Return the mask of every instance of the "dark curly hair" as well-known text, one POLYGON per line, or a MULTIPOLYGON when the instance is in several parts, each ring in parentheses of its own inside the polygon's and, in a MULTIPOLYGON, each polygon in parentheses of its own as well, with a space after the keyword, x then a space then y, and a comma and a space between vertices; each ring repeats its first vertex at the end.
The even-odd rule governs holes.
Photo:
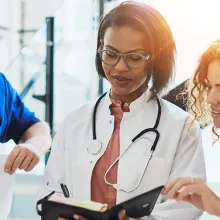
MULTIPOLYGON (((104 39, 104 36, 107 29, 111 27, 117 27, 128 26, 141 31, 147 34, 146 40, 150 40, 151 50, 151 68, 148 80, 152 79, 152 85, 151 90, 154 94, 158 94, 165 90, 168 86, 170 81, 174 78, 174 72, 175 56, 176 48, 172 33, 166 21, 160 12, 144 3, 140 3, 132 1, 127 1, 122 3, 118 6, 113 9, 102 18, 99 28, 98 33, 97 46, 97 50, 102 46, 101 43, 104 39)), ((96 68, 100 76, 106 78, 104 71, 102 67, 102 62, 99 55, 97 53, 96 58, 96 68)))
MULTIPOLYGON (((207 100, 209 89, 207 85, 207 79, 208 69, 209 65, 213 60, 220 59, 220 39, 217 39, 217 40, 211 43, 211 44, 203 54, 199 60, 199 62, 193 78, 188 81, 187 88, 188 97, 187 102, 187 107, 188 111, 194 115, 194 120, 198 120, 200 123, 201 127, 204 127, 212 122, 212 118, 210 114, 209 107, 207 100)), ((217 141, 220 137, 215 127, 214 126, 212 130, 213 132, 213 138, 214 142, 213 143, 217 141)))

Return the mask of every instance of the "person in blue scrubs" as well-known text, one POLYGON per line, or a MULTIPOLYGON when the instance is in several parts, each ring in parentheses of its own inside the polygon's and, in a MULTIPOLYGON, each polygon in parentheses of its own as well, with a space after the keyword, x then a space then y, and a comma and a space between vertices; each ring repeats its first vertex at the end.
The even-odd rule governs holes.
POLYGON ((0 74, 0 142, 4 143, 12 139, 16 144, 16 145, 8 157, 5 166, 5 172, 9 174, 13 174, 18 168, 22 170, 28 171, 32 170, 39 161, 40 156, 41 156, 50 148, 51 144, 51 139, 49 126, 44 122, 40 122, 33 112, 30 112, 28 108, 24 104, 21 100, 18 94, 6 78, 1 72, 0 74))

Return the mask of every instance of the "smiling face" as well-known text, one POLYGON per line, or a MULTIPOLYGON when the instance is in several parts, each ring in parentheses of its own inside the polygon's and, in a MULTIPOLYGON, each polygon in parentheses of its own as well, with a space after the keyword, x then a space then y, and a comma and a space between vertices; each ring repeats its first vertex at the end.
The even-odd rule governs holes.
MULTIPOLYGON (((144 61, 143 65, 141 67, 133 69, 128 67, 125 63, 123 57, 119 57, 121 58, 115 66, 109 66, 103 62, 102 65, 106 78, 110 82, 111 86, 111 96, 112 98, 121 100, 125 102, 133 101, 143 94, 143 93, 147 88, 147 75, 149 63, 149 60, 144 61)), ((145 56, 149 55, 149 47, 147 38, 146 34, 132 28, 126 26, 124 27, 111 27, 106 30, 103 41, 103 50, 111 50, 120 53, 132 53, 134 52, 145 56)), ((135 54, 131 59, 136 59, 135 54)))
POLYGON ((220 128, 220 59, 215 59, 217 60, 214 60, 209 64, 207 78, 208 82, 207 82, 209 89, 208 98, 207 100, 210 105, 211 113, 215 127, 220 128))

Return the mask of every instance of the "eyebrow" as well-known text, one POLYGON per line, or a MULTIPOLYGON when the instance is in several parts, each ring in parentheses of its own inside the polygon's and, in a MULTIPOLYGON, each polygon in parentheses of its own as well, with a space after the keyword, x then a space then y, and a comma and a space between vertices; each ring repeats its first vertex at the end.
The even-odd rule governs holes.
MULTIPOLYGON (((125 52, 126 53, 136 52, 141 50, 141 51, 145 52, 144 49, 140 48, 136 49, 125 52)), ((111 49, 116 51, 117 52, 121 52, 115 48, 114 47, 109 45, 104 45, 107 47, 111 48, 111 49)))

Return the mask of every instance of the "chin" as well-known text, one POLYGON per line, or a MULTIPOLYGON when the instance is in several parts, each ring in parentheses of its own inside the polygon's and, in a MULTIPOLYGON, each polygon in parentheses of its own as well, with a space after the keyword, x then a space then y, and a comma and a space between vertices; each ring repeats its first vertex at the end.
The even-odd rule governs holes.
POLYGON ((127 96, 131 94, 132 92, 132 90, 123 88, 118 88, 114 89, 114 91, 117 95, 122 96, 127 96))

